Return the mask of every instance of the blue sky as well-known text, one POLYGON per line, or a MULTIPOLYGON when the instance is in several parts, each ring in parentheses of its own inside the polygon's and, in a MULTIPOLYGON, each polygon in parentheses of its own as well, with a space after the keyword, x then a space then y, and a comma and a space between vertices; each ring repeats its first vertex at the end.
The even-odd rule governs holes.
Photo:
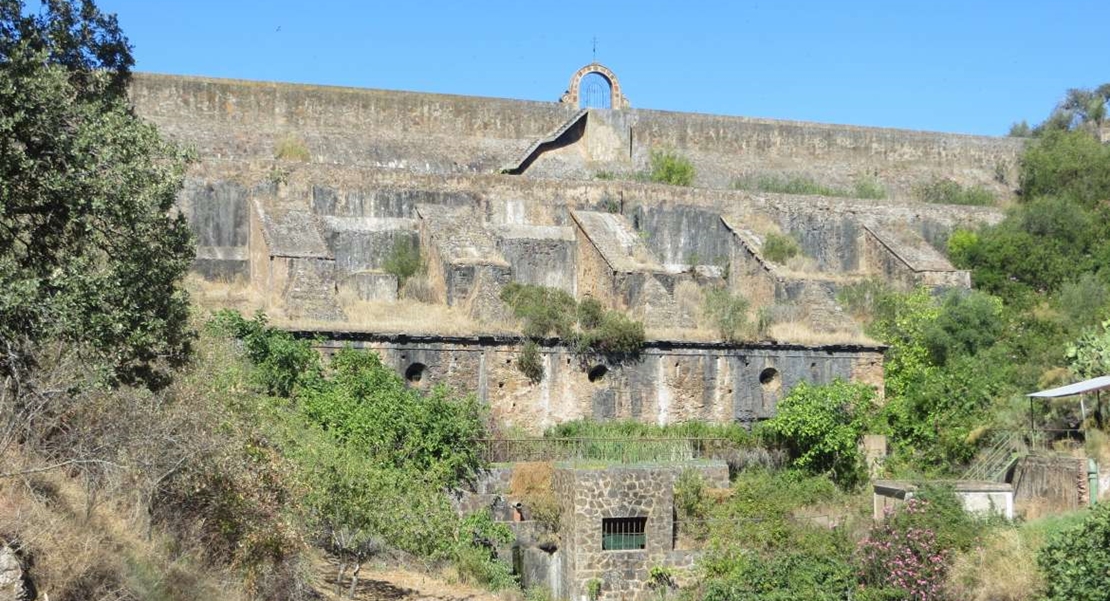
POLYGON ((1093 87, 1110 80, 1110 1, 1034 2, 881 1, 841 2, 576 2, 403 2, 207 0, 98 0, 103 9, 116 13, 135 48, 137 70, 146 71, 545 100, 557 100, 575 69, 591 61, 591 40, 598 39, 597 59, 615 71, 634 107, 996 135, 1004 135, 1014 120, 1041 121, 1069 87, 1093 87))

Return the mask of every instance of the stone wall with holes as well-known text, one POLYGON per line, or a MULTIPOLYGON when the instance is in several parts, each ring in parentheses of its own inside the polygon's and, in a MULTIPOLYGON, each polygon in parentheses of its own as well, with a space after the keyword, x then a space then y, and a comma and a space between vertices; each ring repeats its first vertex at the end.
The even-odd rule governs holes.
POLYGON ((719 462, 691 462, 687 463, 644 465, 634 464, 593 466, 557 465, 552 482, 561 512, 560 552, 563 556, 561 591, 570 599, 586 599, 589 581, 600 581, 600 600, 627 600, 644 599, 656 594, 648 586, 651 567, 664 567, 673 570, 679 578, 694 566, 700 551, 676 548, 677 532, 675 526, 674 483, 685 468, 702 470, 709 487, 728 487, 727 467, 719 462), (618 527, 644 533, 642 549, 604 550, 603 541, 607 519, 642 519, 640 524, 625 523, 618 527))
POLYGON ((730 345, 703 343, 649 343, 639 357, 615 364, 594 358, 586 359, 551 340, 540 347, 544 378, 534 384, 515 367, 520 345, 515 340, 489 337, 474 338, 383 336, 354 333, 332 333, 312 331, 299 334, 309 338, 321 335, 330 340, 317 344, 327 353, 348 344, 377 351, 383 359, 414 386, 425 387, 444 384, 461 392, 474 394, 487 403, 498 422, 534 433, 556 424, 581 418, 624 419, 663 424, 693 420, 750 423, 774 416, 778 401, 798 382, 825 384, 838 378, 869 383, 882 393, 882 348, 862 346, 730 345))

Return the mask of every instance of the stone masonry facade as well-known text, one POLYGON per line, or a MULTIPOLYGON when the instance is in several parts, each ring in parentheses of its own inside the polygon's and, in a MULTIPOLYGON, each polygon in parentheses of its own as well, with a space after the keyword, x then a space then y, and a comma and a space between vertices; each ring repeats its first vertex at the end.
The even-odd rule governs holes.
POLYGON ((674 484, 682 470, 692 468, 700 471, 710 487, 728 487, 728 468, 720 461, 688 464, 630 465, 599 466, 594 468, 571 465, 557 466, 553 479, 553 487, 561 507, 561 551, 564 555, 561 590, 567 599, 586 601, 589 581, 598 580, 601 586, 600 599, 608 601, 646 599, 653 595, 648 586, 651 567, 662 567, 681 572, 693 568, 700 552, 696 550, 675 550, 674 484), (644 548, 629 550, 603 550, 603 520, 608 518, 646 518, 644 548))

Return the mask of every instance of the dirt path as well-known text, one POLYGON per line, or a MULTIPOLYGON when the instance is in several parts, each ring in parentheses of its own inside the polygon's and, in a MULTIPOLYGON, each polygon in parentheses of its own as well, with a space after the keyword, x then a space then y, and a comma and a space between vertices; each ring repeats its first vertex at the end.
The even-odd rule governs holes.
MULTIPOLYGON (((362 568, 359 581, 354 598, 358 601, 504 601, 502 596, 463 584, 448 582, 438 577, 399 567, 389 567, 378 565, 367 565, 362 568)), ((345 599, 346 585, 343 596, 337 596, 335 592, 335 581, 337 565, 333 559, 329 558, 318 562, 316 572, 319 591, 330 601, 345 599)))

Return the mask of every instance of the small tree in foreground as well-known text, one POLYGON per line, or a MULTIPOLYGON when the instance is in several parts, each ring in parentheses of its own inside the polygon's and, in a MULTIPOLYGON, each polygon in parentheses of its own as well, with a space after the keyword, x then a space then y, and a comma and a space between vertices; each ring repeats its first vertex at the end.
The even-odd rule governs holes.
POLYGON ((868 385, 848 383, 838 379, 829 385, 817 386, 803 382, 794 387, 786 397, 778 403, 776 416, 763 424, 763 431, 787 450, 794 468, 813 474, 829 474, 841 487, 850 488, 859 483, 864 474, 863 456, 858 446, 868 412, 873 403, 874 391, 868 385))
POLYGON ((1047 586, 1046 597, 1049 601, 1100 601, 1107 598, 1106 586, 1110 568, 1110 504, 1101 504, 1082 522, 1057 534, 1038 552, 1038 564, 1044 573, 1047 586))
POLYGON ((0 274, 0 374, 16 385, 28 379, 38 356, 51 340, 83 352, 82 363, 102 368, 110 382, 164 383, 164 365, 182 363, 189 354, 188 300, 181 283, 194 257, 193 239, 183 216, 171 212, 183 179, 188 156, 183 150, 161 138, 155 127, 134 115, 126 93, 133 57, 114 16, 102 14, 90 0, 44 0, 37 14, 29 13, 19 0, 0 0, 0 274))

